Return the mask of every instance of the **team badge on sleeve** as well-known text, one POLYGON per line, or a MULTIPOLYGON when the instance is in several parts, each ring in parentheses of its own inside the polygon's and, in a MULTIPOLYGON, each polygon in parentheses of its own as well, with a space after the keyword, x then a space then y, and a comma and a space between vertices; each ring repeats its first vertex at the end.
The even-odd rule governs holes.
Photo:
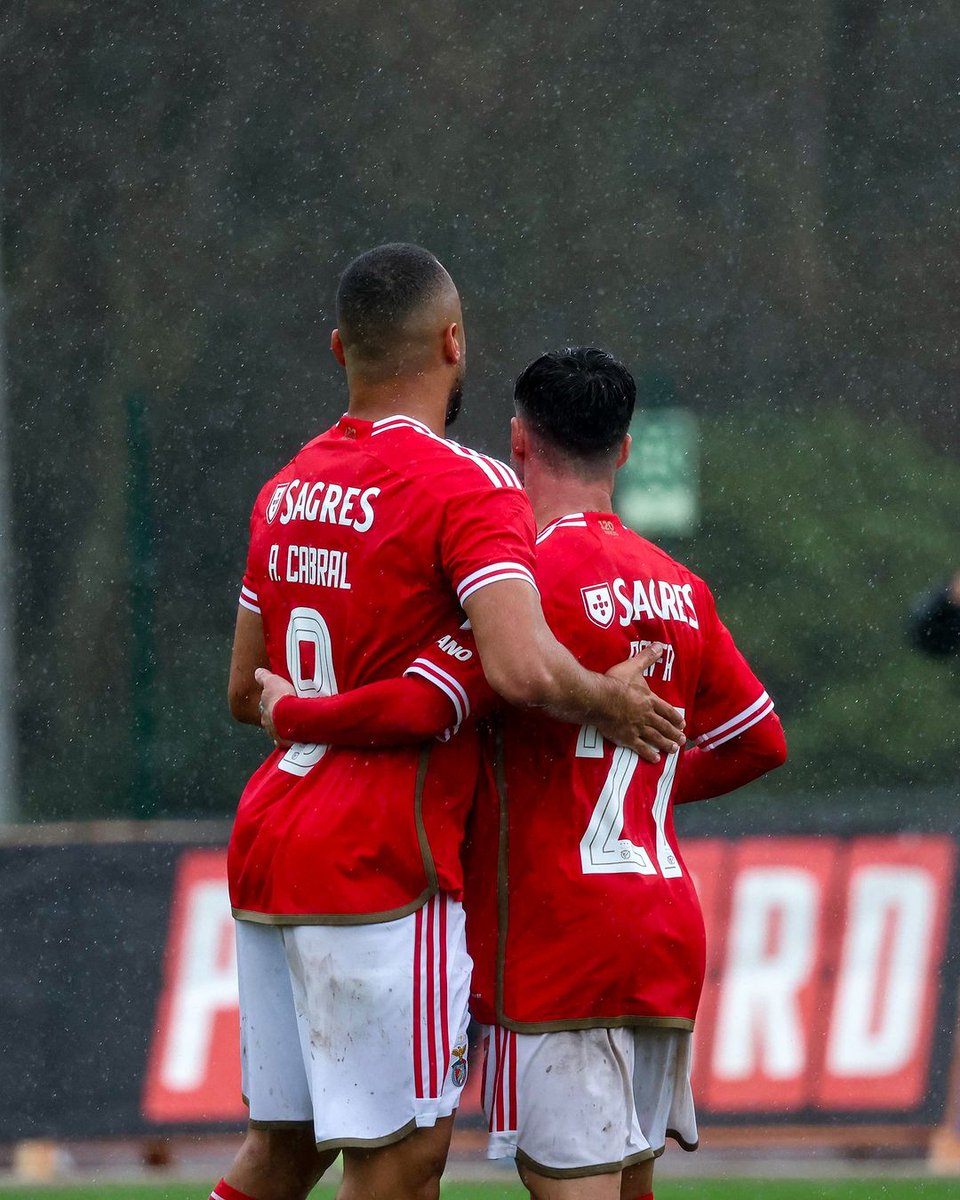
POLYGON ((288 486, 287 484, 280 484, 276 488, 269 502, 266 512, 266 519, 268 523, 272 523, 275 519, 288 486))
POLYGON ((602 628, 607 628, 612 624, 614 617, 614 602, 610 588, 606 583, 580 589, 587 615, 591 621, 602 628))

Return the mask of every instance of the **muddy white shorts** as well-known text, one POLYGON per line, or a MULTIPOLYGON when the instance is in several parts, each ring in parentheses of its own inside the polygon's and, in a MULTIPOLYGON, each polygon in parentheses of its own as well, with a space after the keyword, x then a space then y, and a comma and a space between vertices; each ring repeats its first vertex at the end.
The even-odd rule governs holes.
POLYGON ((491 1158, 512 1157, 544 1176, 562 1178, 615 1172, 661 1153, 667 1136, 675 1138, 684 1149, 695 1150, 698 1138, 690 1081, 691 1035, 686 1031, 640 1027, 583 1029, 524 1036, 497 1026, 488 1028, 484 1066, 483 1100, 490 1131, 487 1155, 491 1158))
POLYGON ((453 1113, 467 1076, 467 1005, 472 964, 465 947, 463 909, 459 903, 439 895, 411 915, 392 922, 350 926, 273 926, 237 921, 242 1082, 252 1126, 266 1128, 313 1124, 319 1148, 385 1145, 453 1113))

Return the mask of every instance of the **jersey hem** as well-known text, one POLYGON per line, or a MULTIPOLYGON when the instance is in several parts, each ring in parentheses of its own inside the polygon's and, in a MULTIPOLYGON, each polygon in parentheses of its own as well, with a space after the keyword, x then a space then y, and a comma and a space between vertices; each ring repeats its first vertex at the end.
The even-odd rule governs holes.
POLYGON ((257 1130, 313 1129, 313 1119, 291 1120, 263 1120, 248 1118, 249 1128, 257 1130))
POLYGON ((498 1014, 496 1023, 513 1032, 521 1034, 538 1034, 586 1029, 637 1027, 675 1029, 686 1031, 692 1031, 694 1027, 694 1019, 677 1017, 637 1016, 602 1017, 534 1022, 517 1021, 498 1014))
POLYGON ((352 1138, 348 1137, 334 1138, 316 1142, 316 1149, 320 1152, 335 1149, 360 1148, 374 1149, 394 1144, 406 1138, 418 1128, 416 1120, 414 1117, 398 1130, 378 1138, 352 1138))
POLYGON ((428 886, 413 900, 395 909, 370 913, 324 914, 308 913, 284 914, 266 913, 232 907, 231 911, 234 919, 265 925, 280 926, 315 925, 354 926, 385 923, 401 919, 418 910, 433 896, 440 893, 438 876, 422 813, 422 801, 431 748, 427 745, 422 750, 419 759, 414 798, 414 819, 422 866, 428 886))
MULTIPOLYGON (((605 1174, 611 1174, 653 1159, 658 1159, 665 1153, 666 1145, 635 1153, 615 1162, 567 1168, 553 1168, 537 1162, 518 1147, 515 1154, 517 1163, 528 1167, 544 1177, 557 1179, 584 1178, 605 1174)), ((696 1152, 699 1146, 699 1141, 691 1143, 686 1141, 677 1131, 669 1128, 665 1132, 665 1136, 675 1141, 681 1149, 687 1152, 696 1152)))
MULTIPOLYGON (((699 1139, 695 1142, 687 1142, 678 1131, 668 1128, 666 1131, 666 1136, 672 1138, 678 1145, 683 1150, 687 1152, 695 1152, 699 1146, 699 1139)), ((663 1154, 664 1148, 660 1148, 659 1154, 663 1154)))
POLYGON ((620 1172, 627 1168, 658 1157, 663 1153, 663 1147, 658 1151, 649 1149, 632 1154, 618 1161, 565 1168, 554 1168, 537 1162, 518 1147, 515 1154, 516 1162, 547 1178, 558 1179, 584 1178, 620 1172))
POLYGON ((428 888, 414 900, 398 908, 372 913, 324 914, 306 913, 284 914, 266 913, 232 907, 231 912, 235 920, 265 925, 280 926, 313 925, 330 925, 353 926, 370 924, 387 923, 404 918, 421 908, 433 896, 439 894, 439 887, 433 886, 428 888))

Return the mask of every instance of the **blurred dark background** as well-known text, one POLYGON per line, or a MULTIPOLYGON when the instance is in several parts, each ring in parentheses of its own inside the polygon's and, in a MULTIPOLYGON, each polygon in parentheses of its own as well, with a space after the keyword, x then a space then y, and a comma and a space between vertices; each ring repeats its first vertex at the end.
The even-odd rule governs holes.
POLYGON ((698 533, 667 546, 713 584, 721 611, 779 705, 793 753, 787 768, 741 801, 822 804, 836 791, 877 806, 911 784, 954 789, 958 778, 958 664, 929 660, 905 647, 902 623, 913 596, 960 564, 960 418, 958 414, 960 15, 953 0, 758 0, 530 5, 406 4, 403 13, 345 2, 9 2, 0 9, 0 183, 9 445, 12 467, 17 679, 5 681, 18 726, 22 818, 228 814, 265 745, 256 732, 231 726, 223 696, 250 509, 261 482, 344 409, 344 385, 328 350, 336 276, 355 253, 384 240, 417 240, 439 254, 464 294, 470 365, 460 439, 504 455, 513 378, 531 356, 564 342, 596 342, 616 351, 642 379, 668 380, 674 401, 699 417, 702 515, 698 533))

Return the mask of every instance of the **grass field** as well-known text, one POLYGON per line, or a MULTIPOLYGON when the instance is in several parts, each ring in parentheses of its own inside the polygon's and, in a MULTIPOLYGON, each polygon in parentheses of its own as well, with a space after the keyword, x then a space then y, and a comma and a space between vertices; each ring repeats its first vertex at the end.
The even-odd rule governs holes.
MULTIPOLYGON (((841 1180, 773 1180, 750 1178, 721 1180, 665 1180, 656 1186, 656 1200, 743 1200, 748 1197, 758 1200, 920 1200, 958 1200, 960 1184, 956 1179, 885 1179, 881 1178, 841 1180)), ((118 1185, 0 1188, 1 1200, 206 1200, 208 1184, 166 1183, 146 1185, 118 1185)), ((443 1200, 519 1200, 527 1194, 517 1184, 496 1183, 444 1184, 442 1191, 443 1200)), ((333 1200, 335 1187, 316 1188, 310 1200, 333 1200)))

